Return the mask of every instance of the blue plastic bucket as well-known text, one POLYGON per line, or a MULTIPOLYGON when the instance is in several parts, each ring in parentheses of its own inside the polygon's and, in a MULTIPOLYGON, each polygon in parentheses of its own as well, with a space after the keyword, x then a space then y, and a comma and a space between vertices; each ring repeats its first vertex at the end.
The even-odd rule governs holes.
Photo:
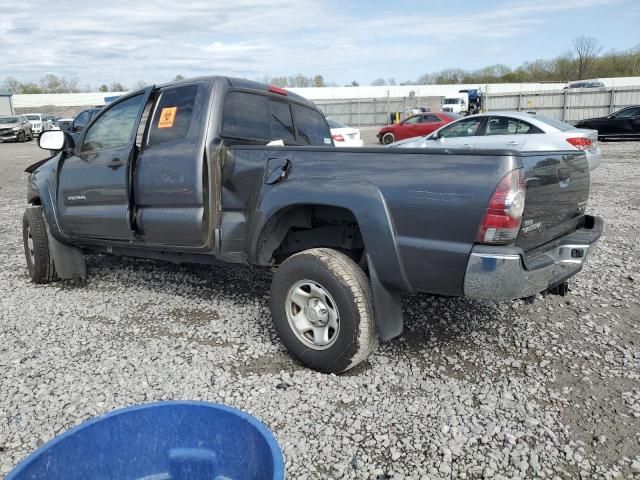
POLYGON ((198 480, 202 479, 231 480, 280 480, 284 478, 284 465, 279 445, 269 430, 258 420, 246 413, 224 405, 193 401, 168 401, 123 408, 91 419, 63 433, 45 444, 26 458, 7 476, 5 480, 88 480, 134 480, 198 480))

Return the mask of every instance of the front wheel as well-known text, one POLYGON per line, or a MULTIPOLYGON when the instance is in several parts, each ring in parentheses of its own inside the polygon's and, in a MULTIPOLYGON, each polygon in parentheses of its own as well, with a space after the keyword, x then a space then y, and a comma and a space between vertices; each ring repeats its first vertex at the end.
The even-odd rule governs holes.
POLYGON ((288 258, 278 269, 272 281, 271 309, 275 327, 281 340, 291 355, 309 368, 328 373, 337 373, 345 371, 365 360, 375 347, 376 340, 374 312, 370 284, 362 269, 350 258, 344 254, 328 248, 318 248, 301 252, 288 258))
POLYGON ((393 134, 391 133, 385 133, 382 138, 382 142, 384 145, 388 145, 394 142, 395 140, 395 138, 393 134))
POLYGON ((49 283, 56 279, 56 274, 53 259, 49 250, 48 235, 41 207, 30 207, 25 210, 23 218, 23 239, 26 261, 29 275, 33 282, 40 284, 49 283))
POLYGON ((19 131, 17 135, 17 141, 21 143, 24 143, 26 140, 26 136, 24 132, 23 131, 19 131))

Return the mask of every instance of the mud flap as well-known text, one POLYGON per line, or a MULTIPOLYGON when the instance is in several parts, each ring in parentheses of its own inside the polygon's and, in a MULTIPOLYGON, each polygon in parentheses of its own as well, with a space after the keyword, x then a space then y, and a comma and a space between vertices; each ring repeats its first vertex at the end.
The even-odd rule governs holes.
POLYGON ((376 272, 375 267, 367 254, 367 262, 372 289, 376 322, 379 338, 382 340, 389 340, 398 336, 402 333, 404 317, 403 316, 400 292, 389 290, 381 283, 376 272))
POLYGON ((48 239, 50 254, 52 255, 57 275, 62 280, 86 279, 86 267, 83 254, 81 249, 61 243, 48 232, 48 239))

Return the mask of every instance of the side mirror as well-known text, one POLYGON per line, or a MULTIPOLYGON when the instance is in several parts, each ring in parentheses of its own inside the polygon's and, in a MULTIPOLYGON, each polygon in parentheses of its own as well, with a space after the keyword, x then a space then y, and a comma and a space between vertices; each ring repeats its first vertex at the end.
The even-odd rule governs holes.
POLYGON ((41 133, 38 139, 38 146, 43 149, 53 151, 60 151, 68 147, 73 148, 73 139, 62 130, 48 130, 41 133))

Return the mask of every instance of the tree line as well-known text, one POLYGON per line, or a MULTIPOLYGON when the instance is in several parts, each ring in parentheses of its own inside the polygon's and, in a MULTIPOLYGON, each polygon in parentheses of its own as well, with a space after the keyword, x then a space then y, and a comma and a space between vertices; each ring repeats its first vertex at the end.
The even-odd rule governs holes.
POLYGON ((498 64, 475 70, 468 70, 457 68, 446 69, 435 73, 428 73, 421 76, 414 82, 407 82, 407 84, 462 84, 549 82, 566 82, 576 80, 617 77, 640 76, 640 43, 632 48, 624 50, 614 50, 602 53, 603 48, 594 37, 582 36, 573 40, 573 48, 550 60, 540 59, 525 63, 513 69, 506 65, 498 64))
MULTIPOLYGON (((540 59, 524 63, 514 69, 501 63, 474 70, 468 70, 460 68, 449 68, 433 73, 427 73, 415 79, 398 83, 402 85, 454 84, 516 83, 537 82, 565 82, 593 78, 640 76, 640 44, 625 50, 612 50, 602 54, 603 48, 594 37, 583 36, 573 39, 572 49, 550 60, 540 59)), ((131 89, 119 82, 105 83, 97 87, 89 85, 81 86, 77 78, 67 78, 48 73, 37 82, 23 82, 13 77, 8 77, 0 86, 0 90, 16 94, 51 93, 102 92, 124 92, 131 89)), ((326 82, 322 74, 307 76, 300 73, 288 76, 263 77, 260 81, 281 87, 299 88, 312 87, 335 87, 340 85, 334 82, 326 82)), ((379 78, 371 82, 372 86, 392 86, 397 84, 394 78, 379 78)), ((133 90, 147 86, 145 81, 141 80, 130 86, 133 90)), ((343 86, 359 87, 359 82, 353 81, 343 86)), ((175 80, 185 79, 182 75, 176 75, 175 80)))

